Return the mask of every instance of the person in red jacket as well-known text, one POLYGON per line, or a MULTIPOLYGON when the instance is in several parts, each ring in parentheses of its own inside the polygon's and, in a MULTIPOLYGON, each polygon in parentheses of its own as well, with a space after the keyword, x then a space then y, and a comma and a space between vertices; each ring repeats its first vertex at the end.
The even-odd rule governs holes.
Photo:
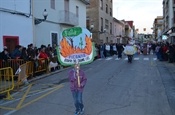
POLYGON ((41 49, 39 54, 39 58, 49 59, 49 57, 45 51, 46 47, 45 46, 41 46, 41 49))

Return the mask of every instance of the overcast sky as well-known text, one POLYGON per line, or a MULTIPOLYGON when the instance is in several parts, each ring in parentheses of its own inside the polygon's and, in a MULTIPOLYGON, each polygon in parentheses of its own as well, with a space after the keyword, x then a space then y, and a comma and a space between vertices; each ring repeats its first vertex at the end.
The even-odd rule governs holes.
POLYGON ((162 16, 163 14, 163 8, 162 10, 163 5, 162 4, 163 0, 113 0, 113 17, 115 17, 117 19, 121 20, 123 19, 127 21, 133 20, 136 30, 137 28, 139 29, 139 33, 148 33, 152 33, 152 31, 151 29, 153 26, 154 19, 158 16, 162 16), (146 28, 146 31, 144 32, 143 29, 144 28, 146 28))

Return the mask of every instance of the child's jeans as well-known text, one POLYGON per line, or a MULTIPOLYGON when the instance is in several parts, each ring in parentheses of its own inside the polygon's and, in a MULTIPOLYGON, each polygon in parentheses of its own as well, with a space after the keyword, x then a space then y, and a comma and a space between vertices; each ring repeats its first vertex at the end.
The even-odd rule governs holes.
POLYGON ((82 111, 82 110, 84 107, 82 99, 82 92, 78 91, 72 91, 73 99, 74 99, 74 103, 76 108, 76 112, 78 112, 82 111))

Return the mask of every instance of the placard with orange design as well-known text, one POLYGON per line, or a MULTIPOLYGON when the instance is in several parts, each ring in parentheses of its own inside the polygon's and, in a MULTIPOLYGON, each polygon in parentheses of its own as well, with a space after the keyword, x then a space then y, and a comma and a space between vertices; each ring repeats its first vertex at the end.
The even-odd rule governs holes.
POLYGON ((86 64, 92 62, 94 58, 94 46, 91 40, 92 40, 92 35, 89 30, 85 29, 87 28, 76 27, 72 27, 74 28, 69 28, 64 30, 62 33, 60 37, 60 43, 59 48, 57 48, 58 59, 61 64, 62 65, 67 66, 75 64, 76 60, 79 60, 79 63, 82 64, 86 64))

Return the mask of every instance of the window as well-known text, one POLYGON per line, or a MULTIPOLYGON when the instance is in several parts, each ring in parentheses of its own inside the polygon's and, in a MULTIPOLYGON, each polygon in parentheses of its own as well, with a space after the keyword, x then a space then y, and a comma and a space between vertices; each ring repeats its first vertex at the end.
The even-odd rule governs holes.
POLYGON ((105 21, 105 29, 109 29, 109 22, 106 18, 105 21))
POLYGON ((112 23, 110 23, 110 34, 112 34, 112 23))
POLYGON ((100 0, 100 7, 102 11, 103 9, 103 0, 100 0))
POLYGON ((110 8, 110 16, 112 16, 112 8, 110 8))
POLYGON ((64 0, 64 9, 67 13, 69 10, 69 0, 64 0))
POLYGON ((173 22, 175 25, 175 11, 172 13, 174 13, 173 20, 174 18, 173 22))
POLYGON ((51 1, 51 8, 54 9, 55 9, 55 0, 51 0, 50 3, 51 1))
POLYGON ((106 41, 108 44, 108 37, 106 37, 106 41))
POLYGON ((108 5, 106 3, 106 13, 108 13, 108 5))
POLYGON ((103 33, 103 18, 101 18, 101 30, 103 33))
POLYGON ((80 7, 76 6, 76 16, 79 17, 79 8, 80 7))
POLYGON ((58 37, 57 33, 51 33, 51 35, 52 47, 54 44, 58 45, 58 37))

